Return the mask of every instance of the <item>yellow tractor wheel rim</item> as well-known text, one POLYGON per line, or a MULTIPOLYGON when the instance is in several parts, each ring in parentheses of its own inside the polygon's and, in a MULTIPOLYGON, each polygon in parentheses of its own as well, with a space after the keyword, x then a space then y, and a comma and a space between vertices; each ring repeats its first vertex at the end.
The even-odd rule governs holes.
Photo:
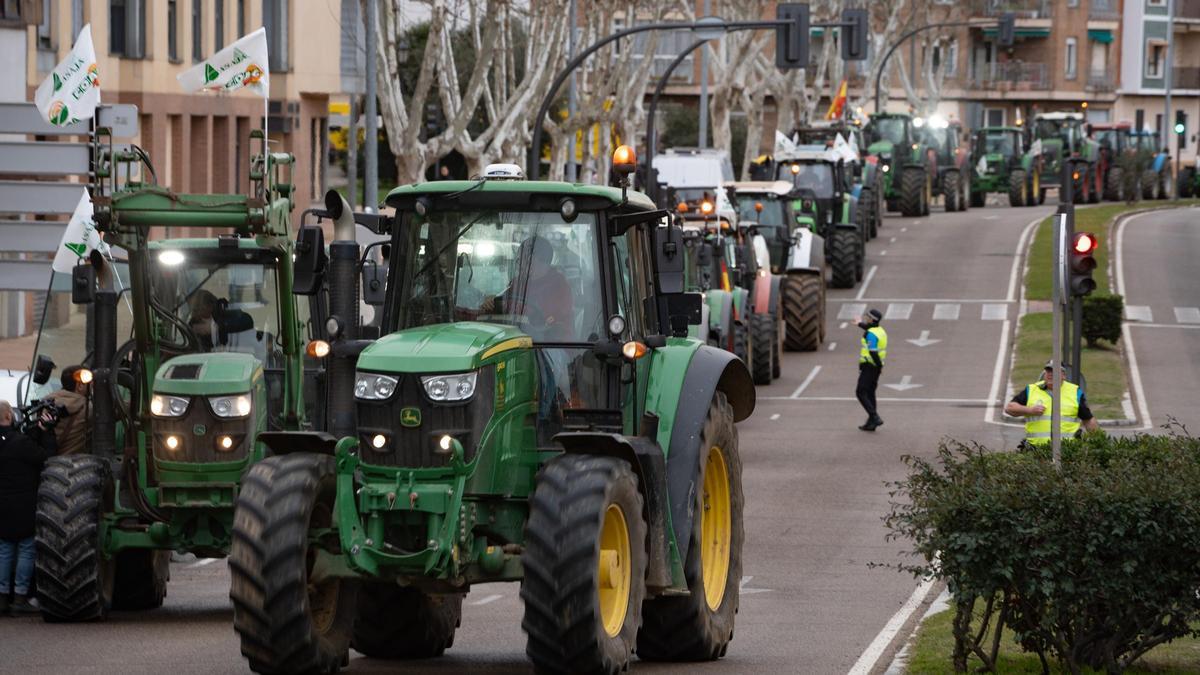
POLYGON ((1035 172, 1033 178, 1033 194, 1031 197, 1032 199, 1036 199, 1039 193, 1040 183, 1040 176, 1038 172, 1035 172))
POLYGON ((608 636, 615 637, 620 634, 628 611, 631 583, 631 568, 630 561, 631 547, 628 527, 621 506, 611 503, 606 509, 600 535, 600 552, 598 560, 597 580, 601 621, 608 636))
POLYGON ((700 543, 701 567, 706 602, 710 610, 716 611, 723 602, 730 566, 732 525, 731 520, 732 511, 728 468, 721 449, 715 445, 709 451, 705 469, 700 518, 701 539, 700 543))

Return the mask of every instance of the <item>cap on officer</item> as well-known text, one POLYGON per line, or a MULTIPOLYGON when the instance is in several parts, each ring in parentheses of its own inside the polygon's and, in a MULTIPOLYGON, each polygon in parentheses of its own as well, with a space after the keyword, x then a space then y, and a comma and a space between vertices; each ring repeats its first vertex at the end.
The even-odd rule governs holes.
POLYGON ((872 308, 867 312, 876 322, 880 322, 884 315, 877 309, 872 308))

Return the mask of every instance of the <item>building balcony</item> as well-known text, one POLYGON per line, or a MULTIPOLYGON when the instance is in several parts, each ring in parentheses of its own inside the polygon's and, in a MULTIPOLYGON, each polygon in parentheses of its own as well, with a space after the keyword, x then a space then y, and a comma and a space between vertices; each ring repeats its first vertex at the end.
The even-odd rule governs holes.
POLYGON ((1174 11, 1175 20, 1194 22, 1200 21, 1200 0, 1175 0, 1174 11))
POLYGON ((1116 79, 1114 75, 1106 70, 1095 70, 1089 72, 1086 81, 1086 87, 1089 91, 1098 92, 1111 92, 1116 90, 1116 79))
POLYGON ((1196 90, 1200 89, 1200 68, 1194 67, 1174 67, 1172 70, 1172 89, 1187 89, 1196 90))
POLYGON ((1045 91, 1053 88, 1046 64, 1015 61, 990 64, 977 68, 968 81, 969 87, 973 89, 1007 91, 1045 91))
MULTIPOLYGON (((1049 0, 972 0, 971 7, 972 16, 979 17, 999 17, 1008 12, 1012 12, 1017 19, 1038 19, 1051 18, 1052 12, 1049 0)), ((1107 0, 1107 1, 1115 4, 1116 0, 1107 0)))
POLYGON ((1091 0, 1088 16, 1089 20, 1102 21, 1115 21, 1121 19, 1121 13, 1119 4, 1119 0, 1091 0))

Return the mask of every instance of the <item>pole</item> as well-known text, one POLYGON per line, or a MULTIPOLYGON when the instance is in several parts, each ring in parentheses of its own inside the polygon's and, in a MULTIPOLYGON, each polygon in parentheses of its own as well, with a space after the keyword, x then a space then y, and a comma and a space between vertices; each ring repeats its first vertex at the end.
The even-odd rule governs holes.
POLYGON ((917 27, 901 36, 885 53, 876 74, 874 86, 874 107, 876 113, 883 112, 880 100, 881 78, 890 57, 896 49, 908 39, 924 31, 939 28, 945 28, 967 26, 985 27, 993 24, 967 21, 959 21, 955 22, 946 22, 917 27))
MULTIPOLYGON (((568 58, 572 58, 576 50, 577 0, 570 0, 569 11, 568 58)), ((566 170, 566 176, 567 182, 573 183, 577 181, 577 168, 575 160, 577 152, 576 135, 572 133, 570 138, 568 160, 566 170)), ((577 75, 573 72, 569 83, 568 98, 568 109, 569 119, 573 120, 577 107, 577 75)))
POLYGON ((1165 92, 1163 120, 1161 127, 1161 148, 1169 149, 1169 135, 1174 126, 1171 120, 1172 97, 1173 53, 1173 34, 1174 0, 1167 0, 1167 45, 1164 69, 1164 88, 1165 92))
MULTIPOLYGON (((708 121, 708 49, 701 53, 701 66, 700 81, 701 85, 698 140, 698 148, 708 148, 708 135, 707 131, 708 121)), ((704 13, 706 17, 711 15, 711 0, 704 0, 704 13)))
POLYGON ((1063 258, 1063 239, 1067 218, 1067 209, 1071 208, 1070 203, 1060 206, 1059 217, 1054 220, 1052 271, 1052 337, 1051 432, 1052 461, 1056 469, 1061 469, 1061 436, 1060 431, 1061 409, 1061 398, 1060 394, 1062 385, 1061 368, 1063 351, 1061 342, 1063 306, 1061 295, 1064 271, 1063 258))
POLYGON ((1073 383, 1082 386, 1082 368, 1081 355, 1083 298, 1077 297, 1072 299, 1072 320, 1071 379, 1073 383))
POLYGON ((364 175, 364 190, 363 205, 366 212, 373 213, 378 205, 378 139, 376 89, 376 25, 377 21, 376 0, 366 0, 366 19, 365 23, 366 41, 366 61, 365 65, 366 91, 365 112, 366 116, 365 131, 366 138, 364 175))
MULTIPOLYGON (((656 116, 659 100, 674 70, 691 54, 707 42, 704 40, 698 40, 679 54, 669 65, 657 84, 648 109, 646 139, 646 150, 647 170, 651 167, 657 151, 656 116)), ((645 187, 646 194, 657 203, 658 184, 654 181, 649 181, 645 187)), ((648 170, 647 176, 651 175, 648 170)))
POLYGON ((357 91, 350 98, 350 105, 347 150, 347 177, 348 181, 347 200, 352 210, 358 202, 358 141, 357 134, 358 130, 357 119, 359 112, 357 91))

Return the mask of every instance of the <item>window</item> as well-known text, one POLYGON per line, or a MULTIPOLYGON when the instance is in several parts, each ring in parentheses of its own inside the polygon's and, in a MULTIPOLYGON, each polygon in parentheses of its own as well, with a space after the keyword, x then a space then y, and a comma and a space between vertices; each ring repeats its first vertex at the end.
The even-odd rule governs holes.
POLYGON ((73 42, 82 30, 84 23, 84 19, 83 0, 72 0, 72 29, 71 38, 73 42))
POLYGON ((214 16, 214 52, 223 48, 224 44, 224 0, 213 0, 214 16))
POLYGON ((1080 6, 1079 5, 1079 0, 1068 0, 1067 2, 1067 6, 1072 8, 1080 6))
POLYGON ((178 0, 168 0, 167 13, 168 55, 169 60, 176 63, 180 61, 178 45, 178 0))
POLYGON ((951 40, 947 45, 947 50, 945 74, 949 77, 954 77, 957 73, 958 49, 958 44, 957 40, 951 40))
POLYGON ((202 61, 204 57, 202 39, 202 0, 192 0, 192 59, 197 62, 202 61))
POLYGON ((996 127, 1005 126, 1006 112, 1004 108, 989 108, 985 110, 985 125, 991 127, 996 127))
POLYGON ((146 15, 145 0, 109 0, 110 53, 125 58, 136 59, 143 58, 145 54, 145 21, 146 15))
POLYGON ((289 50, 289 0, 263 0, 263 26, 265 27, 268 41, 268 58, 271 72, 286 72, 289 68, 288 54, 289 50))
POLYGON ((1165 73, 1166 42, 1160 41, 1149 41, 1147 48, 1147 55, 1145 69, 1145 77, 1154 79, 1163 78, 1165 73))
POLYGON ((245 17, 246 13, 245 0, 236 0, 236 8, 237 36, 240 38, 246 34, 245 25, 245 17))
POLYGON ((37 28, 37 45, 39 49, 46 50, 54 50, 52 30, 53 26, 52 15, 52 5, 51 0, 41 0, 42 6, 41 20, 37 28))
MULTIPOLYGON (((0 23, 7 26, 14 25, 20 26, 24 24, 22 20, 22 9, 20 0, 0 0, 0 23)), ((30 17, 24 17, 28 20, 30 17)))
POLYGON ((1077 72, 1077 39, 1072 37, 1066 39, 1065 68, 1065 75, 1066 79, 1075 79, 1077 72))

